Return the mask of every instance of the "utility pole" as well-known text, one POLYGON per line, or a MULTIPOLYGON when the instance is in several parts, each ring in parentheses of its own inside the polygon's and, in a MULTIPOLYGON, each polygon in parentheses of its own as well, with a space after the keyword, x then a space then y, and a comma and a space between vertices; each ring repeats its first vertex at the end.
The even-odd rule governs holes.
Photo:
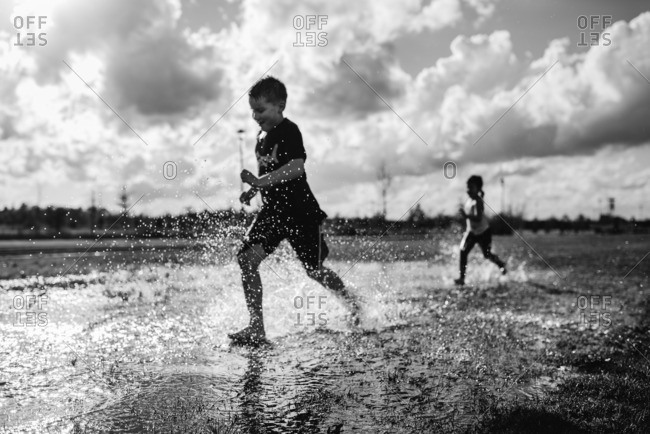
POLYGON ((500 179, 501 189, 501 214, 503 215, 505 211, 505 183, 503 175, 500 179))
POLYGON ((126 213, 128 209, 128 199, 127 188, 125 184, 122 188, 122 191, 119 197, 120 201, 119 200, 118 205, 120 205, 122 209, 122 213, 126 214, 126 213))
POLYGON ((94 233, 94 228, 96 217, 97 208, 96 205, 95 191, 93 189, 91 192, 91 207, 89 211, 90 223, 90 235, 92 236, 94 233))
POLYGON ((387 197, 388 191, 392 182, 393 178, 389 171, 387 169, 385 161, 382 161, 377 172, 377 179, 380 184, 380 191, 381 195, 382 205, 381 215, 383 219, 386 219, 387 213, 387 197))

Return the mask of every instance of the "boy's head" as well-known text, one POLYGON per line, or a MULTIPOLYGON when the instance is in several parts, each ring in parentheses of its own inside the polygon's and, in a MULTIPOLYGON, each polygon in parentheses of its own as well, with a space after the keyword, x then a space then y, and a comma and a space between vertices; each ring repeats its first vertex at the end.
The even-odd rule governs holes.
POLYGON ((472 175, 467 181, 468 195, 473 198, 478 195, 481 195, 482 191, 483 183, 482 177, 477 175, 472 175))
POLYGON ((261 79, 254 84, 249 93, 249 103, 253 112, 252 117, 260 126, 262 130, 268 132, 280 123, 284 119, 283 115, 283 111, 286 107, 287 93, 285 85, 277 79, 271 76, 268 76, 261 79))

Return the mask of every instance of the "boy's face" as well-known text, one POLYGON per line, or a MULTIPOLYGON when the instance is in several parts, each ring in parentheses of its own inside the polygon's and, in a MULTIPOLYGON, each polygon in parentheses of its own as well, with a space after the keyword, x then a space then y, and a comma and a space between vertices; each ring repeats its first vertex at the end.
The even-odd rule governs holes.
POLYGON ((280 123, 283 119, 283 111, 285 106, 284 102, 273 103, 268 101, 264 96, 257 99, 249 98, 249 104, 252 110, 252 117, 259 125, 263 131, 268 132, 280 123))
POLYGON ((477 185, 473 184, 467 184, 467 192, 470 197, 474 199, 478 197, 478 195, 479 189, 477 185))

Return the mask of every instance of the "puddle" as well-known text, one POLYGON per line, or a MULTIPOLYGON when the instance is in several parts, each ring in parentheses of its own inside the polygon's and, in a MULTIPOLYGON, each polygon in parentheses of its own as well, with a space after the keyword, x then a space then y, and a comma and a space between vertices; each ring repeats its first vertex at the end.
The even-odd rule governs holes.
MULTIPOLYGON (((0 432, 117 432, 303 432, 337 430, 408 432, 437 428, 452 431, 469 424, 476 412, 473 389, 479 379, 495 394, 499 393, 480 366, 491 363, 474 328, 478 321, 506 321, 501 316, 481 318, 467 315, 468 327, 459 327, 457 321, 468 313, 456 310, 464 299, 451 284, 447 265, 421 261, 399 262, 360 262, 345 278, 363 300, 364 314, 360 330, 346 324, 346 306, 307 277, 297 261, 282 253, 262 267, 266 329, 273 346, 259 350, 230 347, 226 334, 244 326, 248 319, 241 287, 239 270, 235 263, 180 264, 151 263, 141 267, 58 277, 34 277, 0 280, 0 330, 4 340, 0 352, 0 418, 0 432), (326 322, 310 324, 308 313, 326 322)), ((537 399, 556 386, 557 379, 548 376, 521 383, 502 392, 506 398, 537 399)), ((340 260, 329 263, 334 270, 347 270, 352 262, 340 260)), ((515 321, 531 321, 512 315, 508 327, 515 321)))

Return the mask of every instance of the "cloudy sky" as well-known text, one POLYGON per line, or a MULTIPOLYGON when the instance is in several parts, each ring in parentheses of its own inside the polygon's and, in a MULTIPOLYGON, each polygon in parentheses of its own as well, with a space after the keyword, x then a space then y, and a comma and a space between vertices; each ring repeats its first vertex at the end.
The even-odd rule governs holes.
POLYGON ((358 216, 375 214, 381 207, 376 173, 383 164, 393 178, 388 195, 388 217, 399 218, 419 197, 427 214, 453 213, 463 196, 465 179, 474 173, 484 176, 487 205, 499 212, 503 203, 532 217, 597 215, 614 196, 618 215, 650 218, 650 50, 650 8, 646 1, 562 0, 387 0, 383 1, 213 0, 1 0, 0 11, 0 157, 0 207, 39 204, 89 207, 93 191, 100 205, 116 211, 121 186, 126 185, 135 214, 181 213, 187 209, 238 207, 240 161, 238 129, 242 129, 244 167, 255 170, 253 150, 256 127, 251 118, 246 91, 263 74, 272 74, 287 83, 289 98, 285 115, 300 126, 308 154, 307 171, 311 186, 328 215, 358 216))

